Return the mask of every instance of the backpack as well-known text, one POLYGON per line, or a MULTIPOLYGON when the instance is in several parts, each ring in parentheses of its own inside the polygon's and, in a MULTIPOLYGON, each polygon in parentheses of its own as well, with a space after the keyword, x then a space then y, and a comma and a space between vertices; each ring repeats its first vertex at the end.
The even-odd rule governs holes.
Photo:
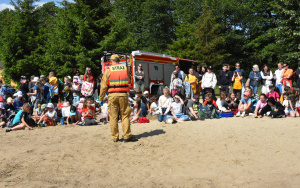
POLYGON ((13 121, 16 115, 17 114, 13 113, 7 118, 7 122, 6 125, 8 128, 12 128, 13 126, 13 121))
POLYGON ((7 94, 7 90, 6 86, 2 86, 0 90, 0 95, 2 96, 6 96, 7 94))
POLYGON ((49 87, 49 91, 47 97, 49 99, 53 99, 54 95, 54 86, 53 86, 48 83, 44 84, 49 87))

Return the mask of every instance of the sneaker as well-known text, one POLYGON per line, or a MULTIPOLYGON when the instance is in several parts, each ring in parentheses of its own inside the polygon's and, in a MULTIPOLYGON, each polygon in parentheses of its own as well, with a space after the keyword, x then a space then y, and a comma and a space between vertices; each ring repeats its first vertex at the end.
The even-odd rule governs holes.
POLYGON ((169 124, 173 124, 174 122, 174 118, 172 117, 170 117, 166 119, 165 122, 165 123, 169 124))
POLYGON ((134 137, 132 137, 128 139, 124 139, 124 143, 133 142, 139 141, 138 140, 138 139, 134 137))
POLYGON ((245 113, 244 111, 241 115, 241 117, 245 117, 245 113))
POLYGON ((184 122, 184 120, 177 120, 177 122, 180 122, 178 123, 183 122, 184 122))
POLYGON ((201 116, 197 118, 199 119, 197 120, 203 121, 206 119, 202 116, 201 116))
POLYGON ((253 113, 249 113, 249 116, 255 116, 255 114, 253 113))
POLYGON ((241 117, 239 116, 241 115, 239 111, 236 115, 236 117, 241 117))
POLYGON ((13 131, 10 129, 12 128, 7 128, 6 131, 7 132, 13 131))

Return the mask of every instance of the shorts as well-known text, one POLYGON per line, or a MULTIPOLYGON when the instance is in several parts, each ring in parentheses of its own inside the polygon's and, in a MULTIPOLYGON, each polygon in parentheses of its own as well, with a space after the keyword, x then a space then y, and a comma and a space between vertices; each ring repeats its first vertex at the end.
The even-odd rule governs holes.
POLYGON ((15 127, 21 124, 21 122, 18 122, 14 124, 10 127, 12 128, 13 127, 15 127))

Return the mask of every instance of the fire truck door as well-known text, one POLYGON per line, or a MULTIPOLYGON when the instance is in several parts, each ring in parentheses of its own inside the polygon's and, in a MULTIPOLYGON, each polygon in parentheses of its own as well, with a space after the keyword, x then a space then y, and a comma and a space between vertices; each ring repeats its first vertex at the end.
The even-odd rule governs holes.
POLYGON ((163 81, 164 77, 163 68, 163 64, 161 63, 151 63, 153 62, 149 63, 149 80, 154 80, 163 81))

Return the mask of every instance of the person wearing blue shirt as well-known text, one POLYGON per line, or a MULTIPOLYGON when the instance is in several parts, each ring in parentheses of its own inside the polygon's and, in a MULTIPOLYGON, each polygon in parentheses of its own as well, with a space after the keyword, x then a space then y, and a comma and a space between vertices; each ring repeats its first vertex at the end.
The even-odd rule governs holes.
POLYGON ((250 86, 253 91, 254 94, 257 94, 258 89, 260 81, 261 81, 261 74, 260 74, 258 65, 254 64, 256 65, 253 65, 253 71, 251 71, 249 76, 250 80, 250 86))

